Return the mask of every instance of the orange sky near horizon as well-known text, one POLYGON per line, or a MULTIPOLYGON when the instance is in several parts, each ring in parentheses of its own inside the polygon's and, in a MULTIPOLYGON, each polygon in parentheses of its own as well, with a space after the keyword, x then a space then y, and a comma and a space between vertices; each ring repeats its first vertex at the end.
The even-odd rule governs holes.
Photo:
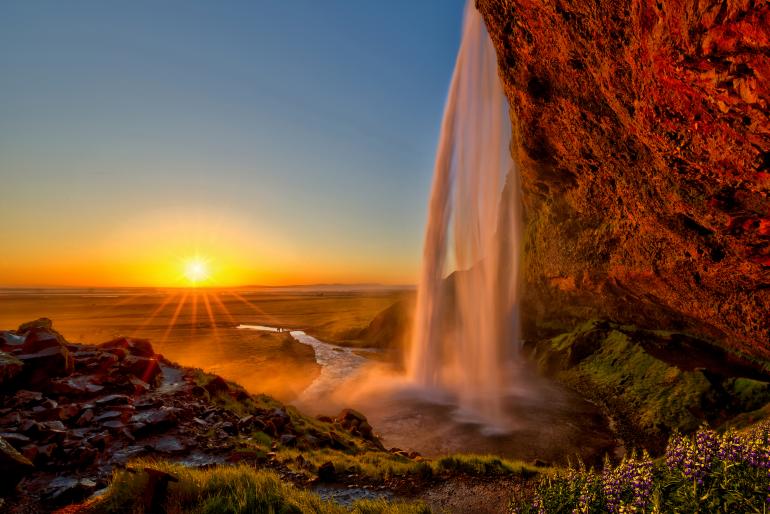
POLYGON ((396 256, 383 256, 374 244, 371 251, 361 251, 361 247, 347 248, 334 245, 300 246, 280 233, 255 223, 244 223, 221 213, 205 213, 187 210, 171 209, 139 216, 106 230, 71 227, 49 227, 44 235, 37 231, 26 231, 21 227, 11 228, 9 239, 15 243, 6 247, 0 256, 0 286, 13 287, 57 286, 65 287, 184 287, 192 285, 204 287, 231 287, 247 285, 274 285, 278 286, 329 283, 358 283, 409 284, 415 281, 415 263, 396 256), (193 285, 185 275, 185 266, 194 257, 206 262, 208 278, 193 285))

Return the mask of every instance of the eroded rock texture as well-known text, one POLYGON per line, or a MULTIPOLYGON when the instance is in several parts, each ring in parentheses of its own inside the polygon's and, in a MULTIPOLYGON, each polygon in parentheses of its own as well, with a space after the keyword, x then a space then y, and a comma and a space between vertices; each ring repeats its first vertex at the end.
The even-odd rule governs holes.
POLYGON ((649 327, 684 329, 718 340, 738 350, 766 358, 770 357, 770 80, 770 3, 758 0, 479 0, 478 5, 486 20, 499 57, 501 78, 512 106, 515 131, 514 152, 521 164, 527 230, 525 239, 528 320, 567 315, 586 317, 599 314, 649 327))

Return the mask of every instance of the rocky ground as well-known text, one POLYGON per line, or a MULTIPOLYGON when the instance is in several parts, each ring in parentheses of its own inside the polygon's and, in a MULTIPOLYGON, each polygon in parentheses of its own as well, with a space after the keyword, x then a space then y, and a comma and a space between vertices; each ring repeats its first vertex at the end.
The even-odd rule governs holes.
MULTIPOLYGON (((121 338, 98 345, 69 344, 52 327, 51 320, 43 319, 22 325, 17 331, 0 331, 0 473, 2 477, 0 504, 12 512, 39 512, 83 499, 106 486, 113 470, 142 455, 163 458, 195 466, 244 461, 277 469, 289 480, 304 481, 307 477, 289 470, 275 459, 269 448, 284 447, 311 450, 326 448, 384 451, 363 415, 347 409, 334 419, 310 420, 267 396, 252 396, 236 385, 191 368, 181 368, 155 353, 149 341, 121 338), (258 451, 246 444, 257 438, 268 451, 258 451)), ((337 480, 333 465, 322 465, 313 470, 316 479, 337 480)))

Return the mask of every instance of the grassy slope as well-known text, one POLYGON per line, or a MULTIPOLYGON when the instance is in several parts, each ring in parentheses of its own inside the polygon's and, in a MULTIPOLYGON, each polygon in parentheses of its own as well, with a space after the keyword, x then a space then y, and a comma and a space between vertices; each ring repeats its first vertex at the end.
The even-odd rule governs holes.
MULTIPOLYGON (((146 493, 149 475, 143 471, 148 468, 171 474, 178 481, 169 483, 165 506, 167 513, 252 513, 256 512, 338 514, 346 513, 351 511, 333 503, 322 501, 318 495, 281 481, 278 475, 272 471, 258 470, 244 465, 215 467, 206 469, 192 469, 167 462, 145 461, 135 461, 127 469, 116 472, 109 490, 103 496, 83 507, 80 511, 97 514, 120 513, 147 513, 146 493)), ((419 504, 409 504, 401 502, 372 501, 357 502, 351 510, 356 513, 385 513, 400 514, 429 512, 427 508, 419 504)))
MULTIPOLYGON (((343 446, 336 448, 284 447, 269 435, 256 429, 249 433, 241 433, 234 452, 253 465, 223 465, 202 469, 193 469, 169 462, 146 459, 135 460, 125 469, 116 471, 110 486, 104 495, 83 505, 68 508, 66 512, 111 513, 147 513, 148 468, 171 474, 178 481, 169 483, 166 507, 168 513, 189 512, 199 513, 232 512, 342 513, 350 511, 332 503, 324 502, 312 492, 283 481, 271 468, 295 472, 294 481, 302 483, 314 479, 323 464, 332 463, 338 476, 348 483, 358 485, 386 483, 390 480, 412 480, 419 483, 454 476, 492 477, 505 476, 532 477, 545 470, 491 455, 453 455, 431 461, 418 457, 412 458, 378 449, 370 443, 348 433, 338 425, 310 417, 266 395, 248 395, 238 384, 228 383, 230 391, 213 394, 211 401, 241 417, 260 410, 285 407, 298 434, 322 434, 334 432, 343 446)), ((360 513, 406 513, 429 512, 426 506, 419 503, 364 501, 355 504, 352 511, 360 513)), ((195 379, 197 385, 206 386, 215 376, 198 370, 195 379)))

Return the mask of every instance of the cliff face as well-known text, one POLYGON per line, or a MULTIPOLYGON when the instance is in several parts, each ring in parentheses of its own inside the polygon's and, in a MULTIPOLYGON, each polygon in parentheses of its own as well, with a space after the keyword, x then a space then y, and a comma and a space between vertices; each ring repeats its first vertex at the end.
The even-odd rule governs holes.
POLYGON ((770 358, 770 93, 770 3, 759 0, 477 0, 498 52, 501 78, 512 107, 514 154, 520 162, 526 222, 525 251, 526 317, 530 322, 554 317, 603 315, 644 326, 687 330, 759 357, 770 358))

